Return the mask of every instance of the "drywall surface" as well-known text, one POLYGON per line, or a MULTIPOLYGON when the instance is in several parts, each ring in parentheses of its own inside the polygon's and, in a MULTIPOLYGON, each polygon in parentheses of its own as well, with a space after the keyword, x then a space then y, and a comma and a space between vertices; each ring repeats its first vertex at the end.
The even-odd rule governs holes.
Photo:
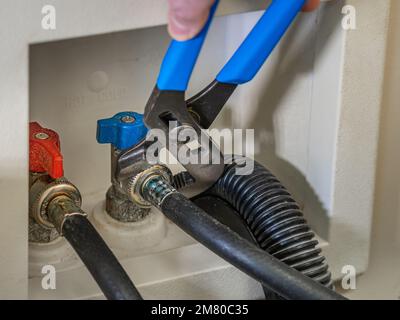
POLYGON ((388 47, 382 105, 376 186, 372 231, 370 261, 367 271, 357 279, 356 289, 345 293, 350 299, 400 299, 400 194, 400 173, 399 169, 400 157, 399 139, 400 135, 400 110, 399 106, 400 96, 400 33, 400 1, 393 0, 391 9, 390 28, 388 40, 388 47))

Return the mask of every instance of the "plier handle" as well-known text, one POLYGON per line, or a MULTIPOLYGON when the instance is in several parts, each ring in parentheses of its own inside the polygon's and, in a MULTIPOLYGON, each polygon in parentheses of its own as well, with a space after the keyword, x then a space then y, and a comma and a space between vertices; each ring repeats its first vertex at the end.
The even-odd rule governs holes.
MULTIPOLYGON (((193 70, 205 39, 219 1, 212 7, 208 21, 202 31, 193 39, 186 41, 172 41, 164 58, 156 85, 146 106, 144 119, 147 126, 152 129, 156 128, 164 131, 168 140, 171 128, 168 121, 174 120, 176 124, 176 129, 183 128, 193 128, 199 136, 205 133, 200 130, 209 128, 238 85, 251 81, 260 69, 304 5, 306 0, 273 0, 271 4, 245 40, 218 74, 213 82, 203 90, 192 98, 186 101, 185 94, 193 70)), ((198 141, 201 146, 210 151, 208 155, 209 163, 184 164, 185 169, 194 177, 196 183, 209 184, 217 180, 224 170, 223 158, 221 154, 218 155, 220 164, 215 157, 215 144, 204 146, 198 141)))

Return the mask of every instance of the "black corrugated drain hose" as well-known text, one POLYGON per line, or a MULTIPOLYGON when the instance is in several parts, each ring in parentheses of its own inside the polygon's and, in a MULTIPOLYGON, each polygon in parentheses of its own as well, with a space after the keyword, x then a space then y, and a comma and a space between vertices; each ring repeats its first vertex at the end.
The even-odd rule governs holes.
POLYGON ((161 175, 155 175, 142 181, 141 196, 155 206, 168 218, 188 234, 225 260, 261 283, 265 287, 286 299, 325 300, 341 300, 345 298, 285 264, 240 235, 235 231, 210 215, 172 187, 168 181, 161 175))
POLYGON ((233 164, 227 166, 223 175, 209 192, 228 202, 240 215, 246 223, 258 244, 261 248, 276 258, 307 276, 333 290, 333 284, 326 259, 321 254, 321 250, 318 246, 318 241, 308 225, 298 205, 286 189, 275 176, 260 164, 254 161, 254 170, 243 168, 247 159, 236 157, 233 164), (242 170, 248 170, 247 174, 242 175, 235 174, 238 167, 242 170))

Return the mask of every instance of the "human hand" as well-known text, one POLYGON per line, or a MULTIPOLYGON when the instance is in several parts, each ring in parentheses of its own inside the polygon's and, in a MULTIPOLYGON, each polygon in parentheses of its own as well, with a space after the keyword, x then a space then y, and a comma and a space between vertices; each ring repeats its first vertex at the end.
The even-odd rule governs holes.
MULTIPOLYGON (((169 18, 168 30, 171 36, 175 39, 181 41, 187 40, 197 35, 206 23, 209 15, 209 11, 215 0, 168 0, 169 4, 169 18)), ((313 11, 319 6, 320 0, 308 0, 306 4, 303 8, 303 11, 313 11)))

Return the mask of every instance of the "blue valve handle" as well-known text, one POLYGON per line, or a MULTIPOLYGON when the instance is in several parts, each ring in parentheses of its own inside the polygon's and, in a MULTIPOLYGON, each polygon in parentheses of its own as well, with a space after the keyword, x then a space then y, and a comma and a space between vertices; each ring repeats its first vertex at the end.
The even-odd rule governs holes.
POLYGON ((148 130, 143 121, 143 115, 135 112, 121 112, 111 118, 98 120, 97 127, 97 141, 101 144, 112 144, 116 149, 123 150, 134 146, 140 142, 146 137, 148 130))
MULTIPOLYGON (((242 84, 252 80, 271 53, 304 5, 306 0, 273 0, 271 4, 262 17, 239 48, 217 76, 217 81, 229 84, 242 84)), ((190 40, 181 42, 173 40, 167 52, 162 65, 157 83, 157 87, 161 90, 182 91, 186 91, 193 70, 218 4, 217 0, 212 8, 208 22, 201 32, 194 38, 190 40)))

